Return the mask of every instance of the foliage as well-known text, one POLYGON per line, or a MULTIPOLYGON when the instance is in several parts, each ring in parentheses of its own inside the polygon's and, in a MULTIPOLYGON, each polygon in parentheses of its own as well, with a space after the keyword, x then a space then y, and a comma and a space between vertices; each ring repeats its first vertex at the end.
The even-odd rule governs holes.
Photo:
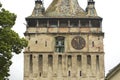
POLYGON ((28 43, 27 42, 24 38, 20 38, 18 34, 19 33, 17 33, 11 29, 15 23, 16 17, 17 16, 13 13, 11 13, 3 8, 2 7, 1 3, 0 5, 0 80, 4 80, 8 78, 7 77, 11 74, 9 74, 9 68, 12 63, 11 59, 12 57, 12 52, 17 54, 21 53, 22 49, 27 46, 28 43))

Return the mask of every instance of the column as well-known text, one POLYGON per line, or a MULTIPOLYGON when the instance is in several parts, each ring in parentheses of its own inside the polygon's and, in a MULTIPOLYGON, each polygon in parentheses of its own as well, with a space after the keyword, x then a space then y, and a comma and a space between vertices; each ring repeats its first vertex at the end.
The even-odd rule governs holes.
POLYGON ((53 74, 54 80, 56 79, 57 75, 58 63, 58 56, 59 55, 55 54, 53 56, 53 74))
POLYGON ((91 76, 96 76, 96 55, 91 55, 91 76))
MULTIPOLYGON (((29 54, 24 53, 24 78, 27 77, 29 77, 30 71, 29 72, 30 68, 30 63, 29 65, 30 61, 29 62, 30 58, 29 54)), ((25 78, 25 80, 26 80, 26 79, 25 78)))
POLYGON ((58 19, 58 27, 60 27, 60 21, 58 19))
POLYGON ((104 71, 105 73, 104 68, 104 53, 101 53, 100 58, 99 56, 100 60, 99 59, 100 67, 100 74, 99 74, 101 78, 104 78, 104 73, 105 75, 104 71))
POLYGON ((49 22, 49 20, 47 20, 47 27, 50 27, 49 22))
POLYGON ((87 55, 85 54, 83 55, 82 56, 82 77, 85 77, 83 78, 87 77, 87 55))
POLYGON ((68 27, 71 27, 70 22, 70 20, 68 20, 68 27))
POLYGON ((38 62, 39 74, 38 72, 40 78, 43 74, 43 56, 41 55, 37 55, 40 56, 38 58, 38 62))
POLYGON ((67 77, 67 59, 66 61, 67 57, 66 59, 66 54, 64 54, 62 60, 62 66, 63 76, 66 77, 67 77))
POLYGON ((77 73, 77 63, 76 65, 77 59, 77 57, 74 53, 74 55, 72 55, 72 69, 71 73, 73 74, 70 74, 74 77, 76 77, 77 73))
POLYGON ((39 74, 37 73, 39 73, 38 62, 38 55, 37 54, 33 54, 33 77, 36 78, 37 78, 39 74))
POLYGON ((89 27, 92 27, 91 20, 89 20, 89 27))
POLYGON ((36 28, 37 27, 39 27, 39 21, 37 20, 36 28))
POLYGON ((81 21, 79 19, 79 25, 77 26, 81 27, 81 21))
POLYGON ((48 61, 48 55, 47 54, 43 54, 43 78, 47 78, 47 76, 48 64, 47 65, 48 61))

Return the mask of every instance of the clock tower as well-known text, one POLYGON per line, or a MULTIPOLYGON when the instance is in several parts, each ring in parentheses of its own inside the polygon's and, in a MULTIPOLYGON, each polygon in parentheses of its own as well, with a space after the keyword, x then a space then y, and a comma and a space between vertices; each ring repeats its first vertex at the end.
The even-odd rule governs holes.
POLYGON ((104 34, 102 31, 102 18, 98 16, 95 7, 95 2, 92 0, 88 0, 88 4, 86 10, 83 10, 79 5, 78 0, 53 0, 49 7, 45 10, 44 6, 43 5, 43 0, 36 0, 35 2, 35 6, 31 15, 27 17, 26 18, 27 25, 26 28, 25 36, 29 43, 27 48, 25 49, 24 54, 24 80, 104 80, 104 55, 103 42, 104 34))

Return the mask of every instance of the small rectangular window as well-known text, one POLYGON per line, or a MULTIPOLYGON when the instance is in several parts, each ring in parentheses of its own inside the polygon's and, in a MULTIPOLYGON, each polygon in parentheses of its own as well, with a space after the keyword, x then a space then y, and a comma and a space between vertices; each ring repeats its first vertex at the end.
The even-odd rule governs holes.
POLYGON ((94 41, 92 41, 92 47, 94 47, 94 41))
POLYGON ((36 40, 35 43, 36 44, 39 42, 36 40))
POLYGON ((47 41, 45 41, 45 47, 47 47, 47 41))

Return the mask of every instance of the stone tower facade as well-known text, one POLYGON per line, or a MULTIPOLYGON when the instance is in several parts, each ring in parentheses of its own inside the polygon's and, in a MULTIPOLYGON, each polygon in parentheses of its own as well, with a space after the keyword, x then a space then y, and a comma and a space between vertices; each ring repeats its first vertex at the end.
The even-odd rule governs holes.
POLYGON ((51 4, 46 11, 44 7, 42 0, 36 0, 35 2, 35 6, 31 16, 26 17, 27 27, 25 34, 25 36, 29 43, 27 48, 25 49, 24 54, 24 80, 104 80, 104 55, 103 42, 104 34, 102 31, 102 18, 97 15, 94 4, 96 3, 92 0, 88 0, 88 4, 86 10, 84 10, 79 6, 78 1, 79 0, 53 0, 51 4))

